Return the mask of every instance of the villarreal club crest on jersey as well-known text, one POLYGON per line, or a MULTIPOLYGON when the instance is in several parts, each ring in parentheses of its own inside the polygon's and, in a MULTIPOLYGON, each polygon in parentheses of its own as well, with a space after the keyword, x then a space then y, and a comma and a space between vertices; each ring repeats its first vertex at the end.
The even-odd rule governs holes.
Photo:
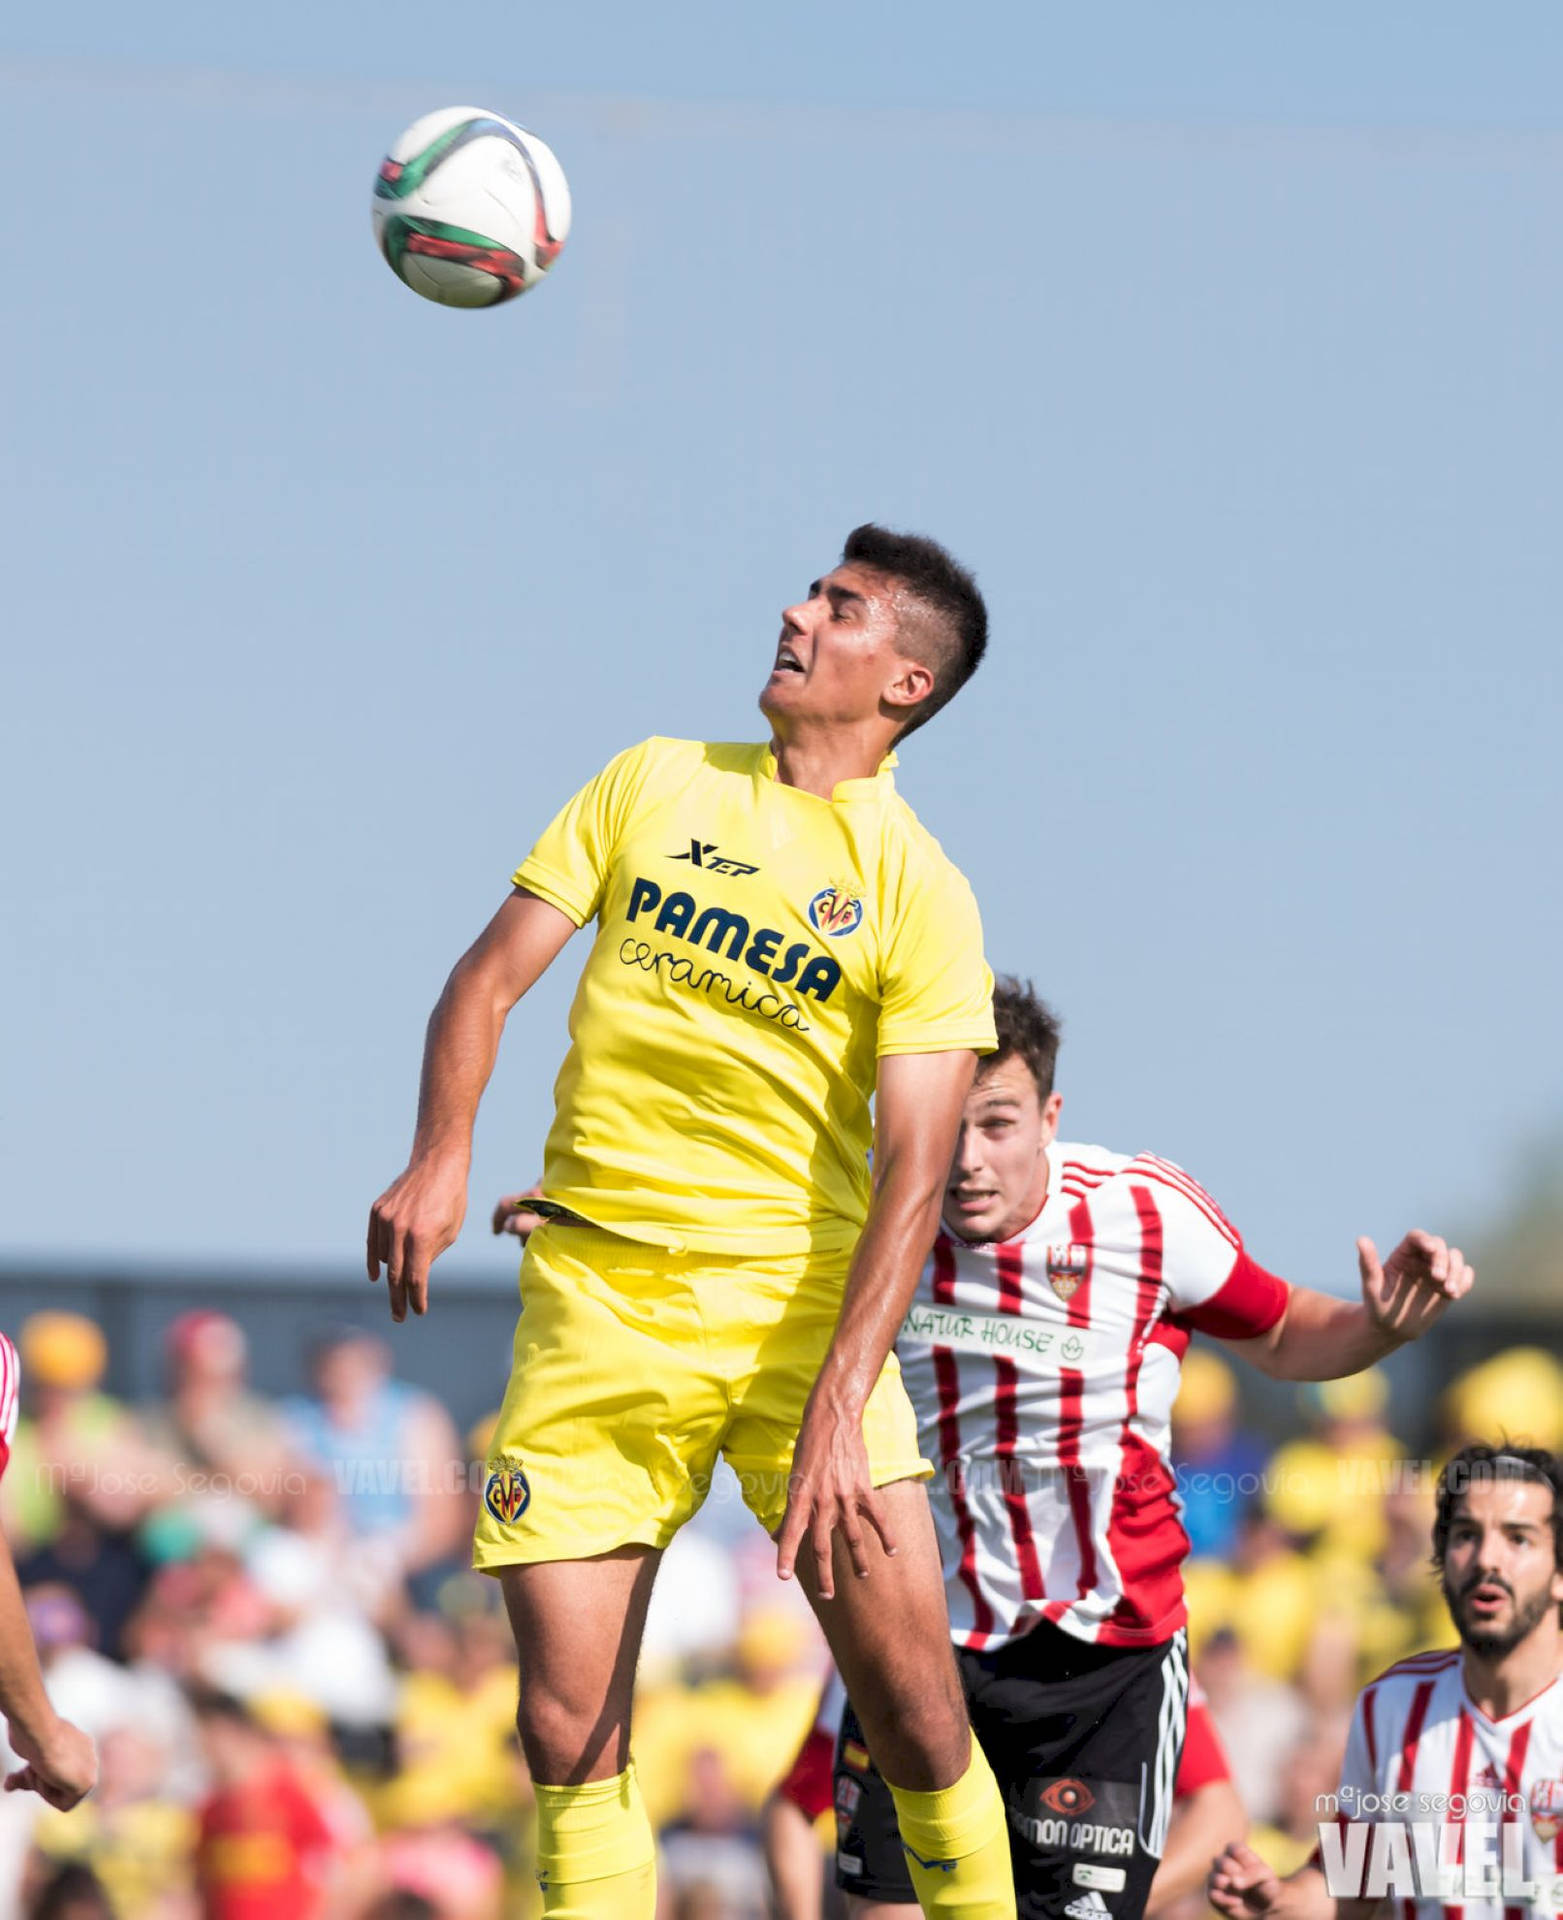
POLYGON ((830 938, 842 938, 855 932, 862 923, 864 912, 862 898, 847 887, 833 882, 817 892, 809 902, 808 919, 815 930, 830 938))

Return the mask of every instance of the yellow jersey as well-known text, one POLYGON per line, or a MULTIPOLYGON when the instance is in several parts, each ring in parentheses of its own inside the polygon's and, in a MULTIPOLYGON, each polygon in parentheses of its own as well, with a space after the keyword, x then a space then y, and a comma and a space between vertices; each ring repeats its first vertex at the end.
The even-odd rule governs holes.
POLYGON ((564 808, 513 876, 514 884, 555 905, 577 924, 599 923, 570 1014, 571 1047, 558 1078, 542 1183, 546 1199, 616 1233, 678 1251, 835 1254, 853 1245, 868 1213, 872 1099, 880 1056, 995 1048, 991 984, 972 890, 895 790, 891 755, 875 776, 839 783, 830 801, 779 782, 770 747, 653 738, 619 755, 564 808))

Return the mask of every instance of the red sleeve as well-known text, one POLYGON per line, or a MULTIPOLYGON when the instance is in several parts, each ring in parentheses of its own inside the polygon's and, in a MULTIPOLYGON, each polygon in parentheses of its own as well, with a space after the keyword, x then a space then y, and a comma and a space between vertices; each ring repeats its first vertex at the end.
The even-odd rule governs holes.
POLYGON ((1201 1702, 1190 1702, 1185 1738, 1174 1786, 1175 1797, 1182 1798, 1213 1782, 1231 1780, 1231 1770, 1207 1707, 1201 1702))
POLYGON ((778 1785, 777 1792, 798 1807, 812 1823, 831 1807, 835 1736, 831 1731, 815 1726, 808 1733, 784 1779, 778 1785))
POLYGON ((1287 1304, 1290 1289, 1287 1282, 1259 1266, 1240 1248, 1231 1272, 1217 1291, 1202 1303, 1181 1309, 1175 1317, 1178 1324, 1217 1338, 1239 1340, 1257 1337, 1269 1331, 1279 1320, 1287 1304))

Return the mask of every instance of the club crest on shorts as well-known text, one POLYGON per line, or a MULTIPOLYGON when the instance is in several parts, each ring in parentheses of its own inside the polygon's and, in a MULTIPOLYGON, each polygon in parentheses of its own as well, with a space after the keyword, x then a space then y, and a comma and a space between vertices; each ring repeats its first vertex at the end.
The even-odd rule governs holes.
POLYGON ((518 1458, 501 1454, 490 1465, 483 1491, 483 1504, 490 1516, 502 1525, 512 1525, 525 1513, 531 1501, 530 1484, 518 1458))
POLYGON ((1075 1243, 1061 1244, 1049 1246, 1046 1256, 1046 1272, 1049 1283, 1059 1299, 1067 1302, 1077 1290, 1085 1276, 1089 1265, 1088 1248, 1075 1243))
POLYGON ((1539 1839, 1545 1843, 1553 1841, 1563 1829, 1563 1779, 1547 1778, 1534 1782, 1530 1795, 1530 1809, 1532 1824, 1539 1839))
POLYGON ((843 886, 834 884, 821 889, 810 901, 807 912, 810 922, 816 930, 830 938, 840 938, 855 932, 862 922, 864 910, 861 898, 843 886))

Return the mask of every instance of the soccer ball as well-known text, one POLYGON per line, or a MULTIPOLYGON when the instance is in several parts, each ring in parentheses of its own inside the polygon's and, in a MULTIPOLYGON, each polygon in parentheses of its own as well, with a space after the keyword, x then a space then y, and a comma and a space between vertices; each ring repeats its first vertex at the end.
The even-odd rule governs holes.
POLYGON ((448 307, 485 307, 508 301, 537 283, 552 266, 570 230, 571 202, 565 175, 549 146, 528 131, 481 108, 457 107, 433 111, 414 122, 396 141, 380 167, 373 190, 372 217, 377 243, 394 273, 417 293, 448 307))

